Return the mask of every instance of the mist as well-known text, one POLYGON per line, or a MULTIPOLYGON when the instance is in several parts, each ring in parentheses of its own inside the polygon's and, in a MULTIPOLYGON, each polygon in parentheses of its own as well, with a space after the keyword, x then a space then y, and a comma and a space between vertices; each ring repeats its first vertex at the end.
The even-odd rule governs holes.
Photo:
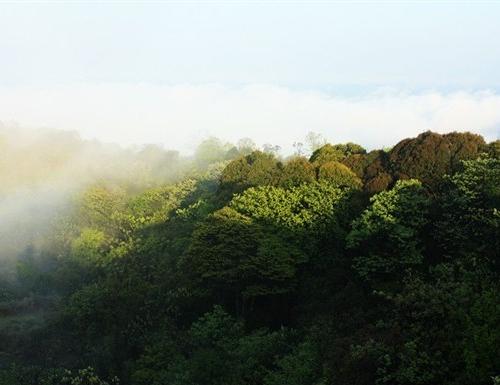
POLYGON ((188 153, 194 152, 197 143, 210 135, 233 143, 241 137, 251 137, 259 145, 269 142, 279 144, 286 151, 291 152, 293 143, 300 140, 310 131, 319 132, 332 143, 354 141, 370 149, 388 146, 405 137, 414 136, 423 131, 430 130, 441 133, 452 131, 472 131, 482 135, 489 141, 497 139, 500 131, 500 94, 487 89, 446 91, 429 89, 417 91, 389 88, 369 88, 362 92, 297 89, 283 86, 256 84, 233 86, 213 84, 191 85, 187 84, 167 85, 140 83, 101 83, 54 85, 44 87, 8 86, 0 87, 0 116, 3 121, 16 121, 23 126, 32 127, 44 126, 77 131, 83 138, 118 143, 129 146, 144 143, 156 143, 188 153))
POLYGON ((115 144, 104 144, 98 141, 83 140, 77 132, 51 129, 30 129, 14 126, 2 125, 0 129, 0 261, 3 262, 0 269, 0 275, 9 275, 13 268, 16 257, 28 247, 35 247, 51 230, 57 219, 71 210, 73 201, 78 194, 90 185, 118 185, 127 192, 132 194, 157 185, 174 181, 181 177, 190 164, 190 159, 180 157, 179 152, 167 150, 158 145, 145 145, 125 148, 115 144))

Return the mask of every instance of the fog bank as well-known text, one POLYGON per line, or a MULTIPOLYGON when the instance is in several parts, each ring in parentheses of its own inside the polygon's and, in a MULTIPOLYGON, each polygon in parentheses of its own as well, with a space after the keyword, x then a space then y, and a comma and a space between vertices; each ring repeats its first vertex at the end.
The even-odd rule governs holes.
POLYGON ((42 126, 76 130, 85 138, 130 145, 140 143, 160 143, 168 147, 192 152, 199 141, 209 135, 233 142, 242 137, 250 137, 260 145, 267 143, 279 144, 286 151, 291 152, 293 143, 303 138, 310 131, 319 132, 331 142, 355 141, 368 148, 377 148, 391 145, 402 138, 414 136, 423 131, 430 130, 441 133, 452 131, 472 131, 483 135, 488 141, 497 139, 500 131, 500 95, 492 91, 459 91, 446 93, 437 91, 407 92, 387 88, 371 91, 355 97, 327 92, 300 90, 268 85, 251 85, 236 87, 213 85, 162 85, 119 83, 105 84, 81 84, 40 87, 26 87, 22 86, 0 87, 0 121, 15 121, 24 126, 38 127, 42 126))

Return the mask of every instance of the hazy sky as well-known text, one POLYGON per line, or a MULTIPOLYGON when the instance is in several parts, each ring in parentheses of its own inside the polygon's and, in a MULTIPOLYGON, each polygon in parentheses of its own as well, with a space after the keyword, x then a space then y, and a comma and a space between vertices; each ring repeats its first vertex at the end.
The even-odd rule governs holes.
POLYGON ((325 2, 107 2, 0 3, 0 121, 77 130, 84 136, 123 143, 163 142, 166 146, 188 149, 205 136, 216 135, 232 141, 248 135, 260 143, 271 142, 287 146, 310 131, 320 132, 333 141, 355 140, 369 147, 390 144, 395 140, 428 129, 440 131, 471 130, 496 140, 500 130, 500 2, 325 2))

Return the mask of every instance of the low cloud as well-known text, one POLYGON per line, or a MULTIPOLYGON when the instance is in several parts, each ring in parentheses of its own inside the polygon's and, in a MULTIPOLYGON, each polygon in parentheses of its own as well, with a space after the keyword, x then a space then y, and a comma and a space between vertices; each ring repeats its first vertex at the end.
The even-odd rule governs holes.
POLYGON ((500 94, 488 91, 443 93, 437 92, 408 93, 382 90, 355 97, 337 96, 333 94, 310 91, 297 91, 282 87, 259 85, 228 87, 216 85, 188 86, 162 86, 143 84, 100 84, 96 85, 51 86, 46 88, 16 87, 0 87, 0 121, 18 123, 23 126, 60 128, 78 131, 85 138, 93 138, 127 145, 145 143, 160 143, 168 147, 190 152, 203 137, 214 136, 233 142, 242 137, 252 137, 258 144, 269 143, 281 145, 285 151, 290 151, 293 142, 302 140, 309 131, 321 133, 329 140, 335 142, 355 141, 369 148, 392 145, 404 137, 414 136, 425 129, 439 132, 458 131, 470 131, 481 134, 488 140, 497 139, 500 131, 500 94))

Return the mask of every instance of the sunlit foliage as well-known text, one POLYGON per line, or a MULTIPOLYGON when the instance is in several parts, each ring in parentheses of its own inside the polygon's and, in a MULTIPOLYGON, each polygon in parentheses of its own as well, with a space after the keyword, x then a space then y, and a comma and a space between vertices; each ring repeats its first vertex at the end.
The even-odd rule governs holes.
MULTIPOLYGON (((24 248, 19 248, 14 264, 0 266, 0 385, 327 385, 490 385, 499 379, 500 269, 500 166, 496 141, 487 145, 481 137, 467 133, 436 134, 429 132, 397 143, 392 149, 367 151, 357 144, 326 144, 319 135, 308 136, 312 157, 278 158, 278 147, 269 145, 260 152, 249 138, 232 145, 212 137, 202 142, 191 159, 153 145, 108 155, 107 171, 130 156, 133 166, 127 160, 112 179, 101 173, 67 194, 66 204, 24 248), (175 172, 168 171, 171 164, 183 165, 175 172)), ((19 180, 10 175, 0 190, 5 193, 21 180, 38 183, 48 176, 42 169, 49 166, 58 174, 83 141, 70 135, 60 139, 52 149, 45 140, 37 138, 28 146, 34 152, 19 162, 19 180), (41 168, 32 173, 26 171, 38 162, 41 168)), ((0 138, 0 148, 13 154, 12 138, 0 138)), ((295 151, 306 152, 301 142, 296 142, 295 151)), ((11 234, 22 231, 22 226, 11 229, 11 234)), ((6 175, 4 157, 0 175, 6 175)), ((41 212, 30 211, 32 219, 41 212)))

